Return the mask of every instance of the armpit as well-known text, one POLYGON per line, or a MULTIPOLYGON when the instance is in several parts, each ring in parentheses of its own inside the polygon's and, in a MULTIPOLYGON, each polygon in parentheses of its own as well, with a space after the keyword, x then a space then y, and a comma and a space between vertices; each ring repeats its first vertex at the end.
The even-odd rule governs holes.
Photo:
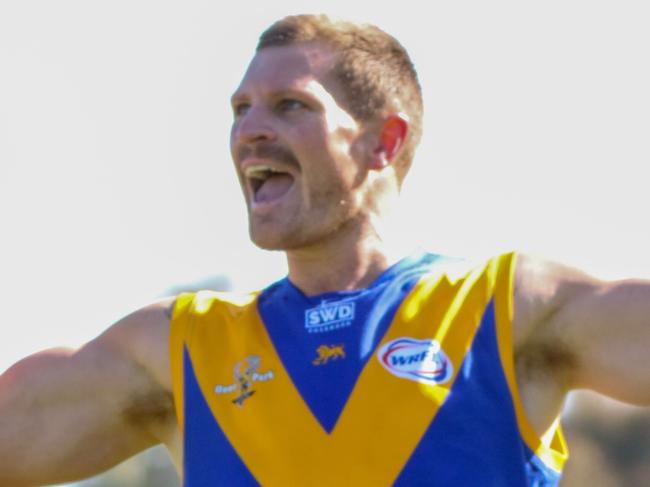
POLYGON ((577 357, 571 351, 567 345, 560 341, 552 343, 530 343, 520 347, 515 352, 515 365, 518 381, 523 382, 531 380, 533 381, 542 379, 547 380, 551 377, 564 383, 571 371, 576 369, 577 363, 577 357))
POLYGON ((126 423, 140 428, 159 427, 175 421, 175 409, 173 399, 171 392, 160 389, 160 391, 152 391, 134 398, 123 411, 123 416, 126 423))

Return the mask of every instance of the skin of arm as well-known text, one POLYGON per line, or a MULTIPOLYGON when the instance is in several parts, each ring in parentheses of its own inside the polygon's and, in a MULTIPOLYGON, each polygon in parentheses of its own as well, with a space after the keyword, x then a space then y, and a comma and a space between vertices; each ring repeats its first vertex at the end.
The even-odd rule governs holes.
POLYGON ((94 475, 149 447, 162 442, 173 445, 176 432, 176 423, 171 390, 168 354, 169 315, 174 301, 170 299, 148 306, 122 319, 101 335, 78 350, 58 349, 44 351, 21 360, 0 376, 0 484, 16 487, 68 482, 94 475))
POLYGON ((566 394, 573 389, 589 389, 628 403, 644 406, 650 406, 650 281, 637 279, 610 281, 599 280, 573 268, 520 254, 517 260, 515 280, 514 320, 513 324, 517 381, 525 408, 538 434, 545 431, 559 413, 566 394))

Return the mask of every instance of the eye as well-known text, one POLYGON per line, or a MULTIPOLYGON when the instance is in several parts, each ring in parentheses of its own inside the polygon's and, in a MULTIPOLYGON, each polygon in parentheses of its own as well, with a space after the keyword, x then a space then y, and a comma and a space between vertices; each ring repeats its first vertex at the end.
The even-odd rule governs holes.
POLYGON ((250 104, 242 102, 233 105, 233 113, 235 117, 239 117, 243 115, 247 112, 250 107, 250 104))
POLYGON ((305 104, 298 100, 287 98, 279 101, 277 107, 280 112, 288 112, 303 108, 307 108, 305 104))

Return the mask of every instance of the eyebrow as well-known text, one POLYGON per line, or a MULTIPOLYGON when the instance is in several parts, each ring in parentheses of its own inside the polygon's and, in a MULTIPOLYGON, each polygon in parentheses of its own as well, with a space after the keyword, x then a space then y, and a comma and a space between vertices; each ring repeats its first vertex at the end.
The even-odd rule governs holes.
MULTIPOLYGON (((265 94, 270 98, 276 98, 284 96, 296 96, 314 102, 318 102, 317 98, 315 97, 313 93, 307 90, 302 90, 294 88, 281 88, 283 89, 270 90, 265 94)), ((250 97, 244 93, 237 91, 231 96, 230 100, 231 106, 243 101, 248 101, 250 97)))
POLYGON ((241 101, 246 98, 244 94, 239 92, 235 92, 230 98, 230 102, 231 106, 236 104, 237 102, 241 101))

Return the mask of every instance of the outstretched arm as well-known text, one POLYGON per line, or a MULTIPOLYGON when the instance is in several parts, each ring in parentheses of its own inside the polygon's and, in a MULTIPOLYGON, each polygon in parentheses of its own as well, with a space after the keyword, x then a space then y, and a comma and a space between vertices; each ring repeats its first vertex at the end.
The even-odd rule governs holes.
POLYGON ((617 399, 637 405, 650 405, 650 281, 637 279, 614 281, 601 281, 569 267, 520 255, 517 265, 515 304, 515 341, 521 353, 529 355, 522 360, 538 368, 537 377, 550 374, 563 390, 588 388, 617 399))
POLYGON ((103 334, 78 350, 57 349, 41 352, 20 361, 0 376, 0 485, 25 486, 49 484, 75 480, 96 474, 148 447, 166 440, 175 430, 173 402, 171 398, 167 341, 169 326, 168 310, 173 303, 168 300, 142 309, 118 322, 103 334))

